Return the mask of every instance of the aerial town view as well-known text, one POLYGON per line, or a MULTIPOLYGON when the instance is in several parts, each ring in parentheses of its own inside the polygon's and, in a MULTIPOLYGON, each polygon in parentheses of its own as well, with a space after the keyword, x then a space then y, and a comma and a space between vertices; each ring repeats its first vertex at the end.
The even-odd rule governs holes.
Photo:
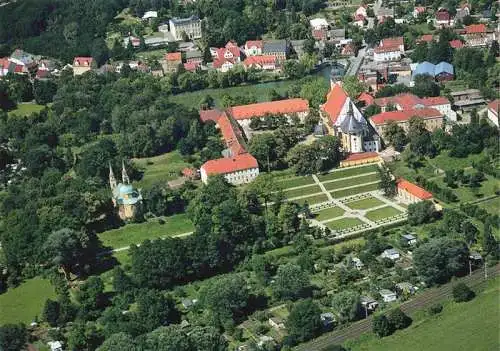
POLYGON ((0 0, 0 351, 500 351, 500 0, 0 0))

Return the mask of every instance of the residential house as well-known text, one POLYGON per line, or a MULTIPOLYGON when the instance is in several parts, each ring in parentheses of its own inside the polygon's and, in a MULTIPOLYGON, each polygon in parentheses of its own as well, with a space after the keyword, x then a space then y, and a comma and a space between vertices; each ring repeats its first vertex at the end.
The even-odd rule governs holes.
POLYGON ((344 90, 341 82, 332 83, 331 91, 328 93, 326 102, 320 108, 320 114, 330 133, 340 138, 343 151, 349 153, 359 153, 365 151, 379 151, 380 147, 380 143, 374 136, 374 131, 370 129, 366 120, 358 108, 344 90))
POLYGON ((485 24, 473 24, 466 27, 461 33, 465 39, 465 45, 469 47, 484 47, 490 44, 491 41, 496 39, 495 31, 488 31, 488 30, 485 24))
POLYGON ((183 32, 187 35, 190 40, 202 38, 201 20, 196 16, 192 16, 187 18, 173 18, 169 20, 170 32, 177 42, 183 40, 183 32))
POLYGON ((49 348, 50 346, 50 351, 63 351, 62 342, 60 341, 52 341, 48 342, 48 344, 49 348))
POLYGON ((326 29, 313 29, 312 32, 312 37, 317 41, 323 41, 327 40, 328 30, 326 29))
POLYGON ((253 40, 251 41, 247 41, 245 44, 244 48, 244 52, 247 57, 251 56, 255 56, 262 55, 263 41, 261 40, 253 40))
POLYGON ((296 54, 297 58, 300 59, 304 54, 304 46, 305 40, 291 40, 290 43, 290 48, 291 52, 296 54))
POLYGON ((273 71, 277 69, 277 59, 275 56, 267 55, 262 55, 260 56, 248 56, 243 62, 244 67, 247 69, 251 68, 259 70, 269 70, 273 71))
POLYGON ((411 246, 416 244, 417 243, 417 239, 414 235, 410 234, 406 234, 402 235, 401 239, 407 246, 411 246))
POLYGON ((404 179, 399 179, 397 182, 397 196, 398 200, 406 204, 413 204, 421 201, 428 200, 433 200, 433 195, 429 192, 422 188, 404 179))
POLYGON ((361 17, 366 18, 368 17, 367 12, 367 5, 360 5, 356 10, 354 14, 355 18, 357 16, 363 16, 361 17))
POLYGON ((416 42, 417 44, 425 42, 426 43, 430 43, 434 41, 434 35, 432 34, 425 34, 416 40, 416 42))
POLYGON ((464 47, 464 45, 462 41, 458 39, 454 39, 454 40, 449 41, 451 48, 455 49, 459 49, 464 47))
POLYGON ((399 259, 400 258, 400 254, 396 249, 392 248, 382 251, 381 258, 387 258, 394 261, 399 259))
POLYGON ((335 9, 351 6, 352 4, 352 0, 331 0, 327 3, 328 8, 335 9))
POLYGON ((447 9, 443 8, 439 8, 436 12, 435 14, 435 18, 434 22, 436 27, 440 27, 444 28, 445 27, 449 27, 453 26, 454 22, 454 21, 447 9))
POLYGON ((72 66, 74 75, 80 75, 89 71, 96 67, 94 59, 91 57, 75 57, 73 61, 73 65, 72 66))
POLYGON ((202 64, 203 60, 203 54, 201 51, 195 50, 190 50, 185 53, 186 63, 194 63, 200 65, 202 64))
POLYGON ((342 48, 341 55, 344 56, 356 56, 356 49, 353 43, 350 43, 346 45, 342 48))
POLYGON ((500 103, 500 99, 496 99, 488 104, 488 111, 487 116, 490 121, 499 128, 499 117, 500 103))
POLYGON ((278 62, 282 62, 286 60, 288 53, 289 48, 286 40, 265 40, 263 43, 262 54, 265 55, 269 55, 276 56, 278 62))
POLYGON ((402 283, 397 283, 395 286, 396 290, 400 295, 402 294, 411 295, 415 294, 417 289, 415 286, 408 282, 400 282, 402 283))
POLYGON ((178 71, 179 67, 182 63, 182 53, 180 52, 172 52, 174 53, 169 53, 165 54, 164 58, 161 62, 161 63, 164 73, 174 73, 178 71))
POLYGON ((382 39, 378 47, 374 48, 374 61, 379 62, 401 60, 401 55, 405 53, 404 45, 404 41, 403 37, 396 37, 390 38, 382 39))
POLYGON ((418 96, 408 93, 403 93, 392 97, 378 98, 373 100, 373 103, 380 107, 382 112, 386 112, 388 106, 392 106, 399 110, 407 110, 425 108, 433 108, 439 111, 451 121, 456 121, 456 112, 452 110, 450 101, 445 97, 441 96, 437 97, 431 97, 419 98, 418 96))
POLYGON ((282 115, 286 117, 291 124, 293 121, 292 117, 297 116, 302 124, 309 113, 309 104, 307 100, 297 98, 289 99, 245 105, 231 107, 227 109, 228 114, 238 123, 243 127, 248 127, 252 119, 258 118, 262 119, 268 115, 282 115))
POLYGON ((450 93, 454 101, 453 105, 463 111, 470 110, 474 108, 479 108, 485 105, 487 101, 483 98, 481 93, 479 89, 468 89, 461 91, 454 91, 450 93))
POLYGON ((421 7, 416 6, 414 9, 413 13, 413 17, 416 19, 417 18, 421 15, 425 14, 427 8, 419 6, 421 7))
POLYGON ((241 51, 237 44, 233 41, 229 41, 223 48, 217 48, 214 50, 210 50, 213 54, 213 60, 214 58, 213 67, 222 72, 226 72, 234 67, 234 65, 241 63, 241 51))
POLYGON ((384 302, 388 303, 393 302, 397 300, 397 296, 395 292, 385 289, 381 289, 380 291, 379 289, 379 294, 380 294, 384 302))
POLYGON ((15 49, 8 59, 11 67, 10 69, 10 73, 26 74, 37 71, 39 58, 34 55, 24 51, 20 49, 15 49))
POLYGON ((379 23, 383 23, 387 18, 394 18, 394 9, 392 8, 386 8, 381 6, 375 14, 376 17, 379 23))
POLYGON ((186 71, 195 72, 201 65, 199 63, 193 62, 187 62, 183 64, 183 66, 186 71))
POLYGON ((366 17, 360 14, 356 15, 354 15, 352 24, 357 26, 361 28, 363 28, 367 22, 367 21, 366 17))
POLYGON ((322 18, 315 18, 310 20, 310 25, 313 30, 323 30, 321 29, 327 30, 329 26, 329 25, 326 19, 322 18))
POLYGON ((268 319, 268 324, 269 322, 270 326, 277 330, 281 330, 285 329, 284 319, 277 317, 272 317, 268 319))
POLYGON ((370 311, 374 311, 378 306, 378 302, 376 300, 369 296, 361 296, 360 301, 362 306, 365 308, 366 312, 370 311))
POLYGON ((9 67, 10 63, 7 57, 3 57, 5 58, 0 58, 0 77, 6 76, 9 72, 9 67))
POLYGON ((412 79, 414 80, 415 76, 420 75, 428 75, 432 77, 439 82, 445 81, 449 81, 454 79, 454 70, 453 65, 443 61, 436 65, 426 61, 418 64, 416 68, 412 73, 412 79))
POLYGON ((456 9, 455 20, 459 21, 463 21, 463 19, 471 14, 469 4, 465 3, 467 4, 464 4, 458 8, 456 9))

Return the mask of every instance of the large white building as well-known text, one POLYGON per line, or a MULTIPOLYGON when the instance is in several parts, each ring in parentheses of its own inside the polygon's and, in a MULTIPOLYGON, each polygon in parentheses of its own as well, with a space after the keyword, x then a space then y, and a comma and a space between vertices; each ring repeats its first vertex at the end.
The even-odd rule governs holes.
POLYGON ((374 61, 377 62, 392 61, 396 61, 400 60, 402 55, 405 52, 404 47, 404 42, 403 37, 396 37, 394 38, 388 38, 381 40, 379 46, 374 49, 374 61))
POLYGON ((191 39, 198 39, 202 37, 201 20, 196 16, 192 16, 187 18, 174 18, 169 20, 170 31, 173 36, 175 40, 179 41, 183 40, 183 32, 191 39))
POLYGON ((499 113, 500 99, 496 99, 488 104, 488 118, 492 123, 498 127, 499 127, 499 113))
POLYGON ((250 183, 259 175, 259 169, 257 161, 249 152, 229 158, 222 158, 205 162, 200 169, 201 179, 206 185, 210 175, 222 174, 228 183, 235 185, 250 183))
POLYGON ((397 189, 398 193, 397 197, 399 201, 408 204, 413 204, 421 201, 428 200, 432 200, 433 194, 420 187, 408 181, 403 179, 399 179, 397 183, 397 189))
POLYGON ((382 112, 386 112, 388 106, 392 106, 401 111, 408 110, 428 108, 432 108, 438 111, 450 121, 457 121, 457 116, 456 112, 452 110, 450 101, 445 96, 419 98, 418 96, 408 93, 403 93, 395 96, 375 99, 374 103, 380 107, 382 112))

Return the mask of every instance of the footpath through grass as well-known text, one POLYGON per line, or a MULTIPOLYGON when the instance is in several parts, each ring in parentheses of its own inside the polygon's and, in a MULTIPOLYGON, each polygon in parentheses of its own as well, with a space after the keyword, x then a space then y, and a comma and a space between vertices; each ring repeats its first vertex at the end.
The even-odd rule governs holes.
POLYGON ((155 239, 189 232, 194 230, 193 224, 188 218, 186 214, 178 214, 164 218, 165 224, 160 224, 159 220, 155 219, 148 222, 140 223, 134 223, 128 224, 120 228, 111 230, 98 234, 103 246, 110 247, 114 249, 142 243, 145 239, 155 239))
POLYGON ((14 115, 21 116, 27 116, 35 112, 39 112, 46 106, 33 103, 24 103, 22 104, 18 104, 16 109, 13 110, 8 112, 9 117, 10 116, 14 115))
POLYGON ((11 323, 17 323, 21 322, 27 324, 31 323, 36 316, 41 317, 43 307, 47 298, 55 299, 56 295, 54 289, 48 280, 37 277, 25 282, 15 288, 8 289, 8 291, 0 295, 0 325, 11 323))
POLYGON ((499 342, 500 311, 498 305, 500 289, 499 290, 500 278, 490 281, 486 290, 479 293, 474 300, 466 303, 458 303, 450 302, 445 305, 443 311, 438 315, 414 322, 408 329, 397 332, 391 336, 380 339, 372 334, 363 337, 356 341, 348 342, 348 346, 351 351, 399 351, 403 350, 420 351, 440 351, 451 350, 455 351, 490 350, 499 350, 499 342))
POLYGON ((144 171, 143 178, 134 185, 140 188, 148 188, 157 182, 162 182, 178 178, 182 169, 191 166, 184 161, 178 151, 174 151, 172 152, 153 157, 136 159, 133 159, 134 164, 144 171))

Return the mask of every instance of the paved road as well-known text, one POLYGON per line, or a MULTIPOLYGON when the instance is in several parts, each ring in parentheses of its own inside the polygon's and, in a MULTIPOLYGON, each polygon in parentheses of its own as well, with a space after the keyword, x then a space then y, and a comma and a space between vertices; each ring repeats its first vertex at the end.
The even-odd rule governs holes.
MULTIPOLYGON (((368 318, 352 324, 348 327, 325 334, 314 340, 300 345, 295 348, 296 351, 319 351, 329 345, 337 344, 341 344, 348 340, 357 338, 366 333, 371 332, 372 328, 371 320, 373 316, 369 316, 368 318)), ((437 288, 431 288, 418 295, 413 299, 406 302, 400 305, 401 309, 407 314, 411 314, 419 310, 425 309, 438 302, 442 302, 452 296, 452 288, 456 282, 452 282, 437 288)), ((484 270, 480 269, 474 272, 471 276, 467 276, 459 279, 459 281, 464 282, 470 287, 477 286, 485 281, 484 274, 484 270)), ((500 274, 500 264, 488 269, 488 279, 492 279, 500 274)))

